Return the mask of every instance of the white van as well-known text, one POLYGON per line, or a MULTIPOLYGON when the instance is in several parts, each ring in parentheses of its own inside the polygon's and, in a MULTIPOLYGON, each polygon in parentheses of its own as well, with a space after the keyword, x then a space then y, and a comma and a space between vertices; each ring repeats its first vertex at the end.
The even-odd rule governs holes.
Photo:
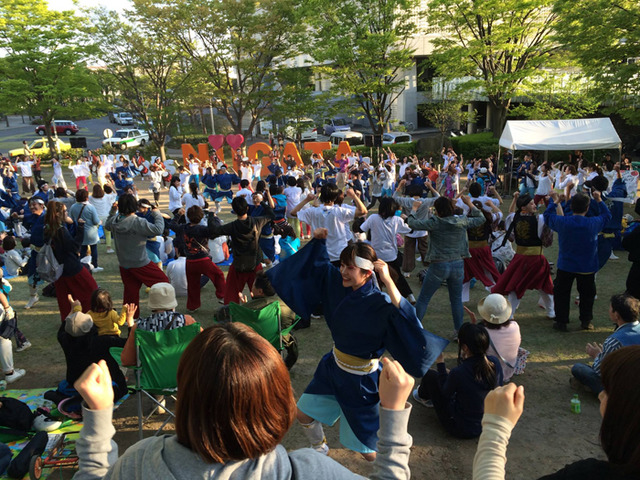
POLYGON ((329 140, 332 147, 337 148, 342 141, 348 142, 350 146, 363 145, 364 143, 364 137, 362 133, 353 131, 343 131, 332 133, 329 140))

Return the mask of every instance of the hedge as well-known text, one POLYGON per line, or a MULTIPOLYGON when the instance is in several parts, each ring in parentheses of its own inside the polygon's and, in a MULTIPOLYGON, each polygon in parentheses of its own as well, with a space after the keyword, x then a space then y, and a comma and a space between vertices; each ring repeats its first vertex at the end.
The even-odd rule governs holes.
POLYGON ((480 158, 487 158, 492 154, 497 155, 498 151, 498 139, 494 137, 491 132, 484 132, 482 133, 478 133, 456 137, 452 137, 449 139, 454 150, 458 155, 461 154, 468 160, 469 160, 475 157, 480 158))

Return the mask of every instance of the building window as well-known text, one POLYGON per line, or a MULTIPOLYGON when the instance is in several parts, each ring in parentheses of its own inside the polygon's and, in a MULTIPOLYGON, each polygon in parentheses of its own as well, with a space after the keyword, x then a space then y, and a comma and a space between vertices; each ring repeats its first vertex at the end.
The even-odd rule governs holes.
POLYGON ((417 91, 431 91, 431 84, 435 75, 435 69, 432 64, 429 57, 415 57, 416 64, 417 84, 417 91))

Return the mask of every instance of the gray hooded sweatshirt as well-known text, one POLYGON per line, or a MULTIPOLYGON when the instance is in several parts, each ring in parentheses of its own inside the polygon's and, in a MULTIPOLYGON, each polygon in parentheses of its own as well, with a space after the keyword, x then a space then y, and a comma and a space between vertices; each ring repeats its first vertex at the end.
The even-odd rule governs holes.
POLYGON ((127 269, 132 268, 139 268, 147 265, 150 261, 146 249, 147 237, 154 237, 161 234, 164 229, 164 220, 160 211, 153 209, 151 213, 154 223, 149 223, 146 219, 134 215, 122 216, 112 210, 105 224, 106 229, 112 232, 116 251, 120 267, 127 269))

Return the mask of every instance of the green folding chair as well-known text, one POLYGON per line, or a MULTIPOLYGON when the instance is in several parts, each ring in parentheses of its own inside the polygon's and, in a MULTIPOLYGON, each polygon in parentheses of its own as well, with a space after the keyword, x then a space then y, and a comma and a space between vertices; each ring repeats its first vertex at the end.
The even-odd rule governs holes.
POLYGON ((237 322, 245 324, 254 329, 258 334, 264 338, 280 352, 287 367, 289 370, 295 363, 298 356, 298 352, 297 341, 291 332, 293 328, 299 320, 299 318, 291 325, 284 329, 281 328, 280 303, 275 301, 260 310, 254 310, 232 302, 229 305, 229 315, 232 322, 237 322))
MULTIPOLYGON (((170 330, 164 330, 157 332, 152 332, 136 329, 135 334, 135 340, 137 356, 137 367, 131 367, 135 372, 136 384, 129 389, 137 393, 139 438, 143 439, 143 424, 160 408, 165 409, 168 415, 154 435, 158 435, 170 420, 175 418, 175 414, 154 397, 160 395, 169 396, 174 399, 177 392, 177 371, 180 357, 193 338, 200 333, 201 327, 198 323, 170 330), (150 414, 145 417, 142 409, 143 395, 149 398, 153 402, 154 407, 150 414)), ((111 353, 115 358, 118 353, 116 348, 111 348, 111 353)))

